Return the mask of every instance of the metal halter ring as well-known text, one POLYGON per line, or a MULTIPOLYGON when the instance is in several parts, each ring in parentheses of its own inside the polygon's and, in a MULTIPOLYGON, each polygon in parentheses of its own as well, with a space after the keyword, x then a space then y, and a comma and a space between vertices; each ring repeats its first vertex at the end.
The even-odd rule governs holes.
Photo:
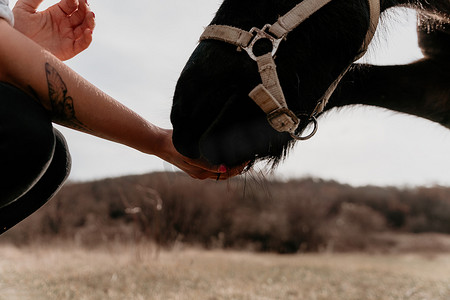
POLYGON ((283 38, 278 39, 273 36, 266 31, 266 30, 270 28, 271 26, 270 24, 266 24, 262 29, 259 29, 255 27, 253 27, 250 31, 251 34, 255 34, 253 39, 247 47, 243 47, 242 49, 246 51, 251 58, 256 61, 257 59, 256 55, 253 52, 253 47, 259 39, 268 39, 272 44, 272 52, 271 50, 272 57, 274 57, 283 38))
POLYGON ((307 140, 311 138, 315 135, 318 130, 318 122, 315 116, 311 116, 309 121, 309 125, 312 121, 314 127, 313 128, 312 132, 308 135, 303 137, 302 135, 301 137, 301 131, 298 135, 296 132, 292 132, 290 133, 291 137, 295 139, 296 140, 300 140, 302 141, 307 140))

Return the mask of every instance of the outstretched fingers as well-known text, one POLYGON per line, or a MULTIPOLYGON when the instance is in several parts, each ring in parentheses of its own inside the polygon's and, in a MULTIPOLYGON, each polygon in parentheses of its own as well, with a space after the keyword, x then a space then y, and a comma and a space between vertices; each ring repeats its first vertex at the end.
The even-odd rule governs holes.
POLYGON ((203 160, 198 160, 186 159, 185 163, 190 166, 191 170, 188 173, 193 177, 199 179, 207 179, 226 180, 232 177, 239 175, 243 172, 246 167, 248 163, 245 163, 239 166, 233 167, 234 168, 229 168, 224 165, 216 166, 209 165, 208 163, 203 160), (196 169, 195 171, 192 169, 196 169))
POLYGON ((242 174, 248 166, 249 162, 246 162, 241 165, 231 168, 227 168, 215 179, 220 180, 226 180, 235 176, 242 174))

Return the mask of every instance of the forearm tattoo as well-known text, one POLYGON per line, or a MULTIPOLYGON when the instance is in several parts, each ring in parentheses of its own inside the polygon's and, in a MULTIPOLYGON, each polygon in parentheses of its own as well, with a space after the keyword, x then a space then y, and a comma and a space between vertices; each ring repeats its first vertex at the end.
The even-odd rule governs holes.
POLYGON ((45 63, 45 68, 48 86, 50 105, 51 103, 53 121, 59 124, 78 130, 88 132, 92 132, 87 126, 77 119, 74 107, 74 102, 72 98, 68 94, 67 86, 56 69, 52 67, 49 63, 45 63))

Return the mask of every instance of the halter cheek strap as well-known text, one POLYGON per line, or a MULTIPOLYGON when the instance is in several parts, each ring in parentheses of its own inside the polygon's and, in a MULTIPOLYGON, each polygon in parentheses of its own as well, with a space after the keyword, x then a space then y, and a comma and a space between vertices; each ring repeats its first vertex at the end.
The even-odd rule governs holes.
MULTIPOLYGON (((330 86, 324 94, 319 100, 313 112, 307 117, 309 122, 313 122, 314 126, 313 132, 309 135, 305 137, 300 136, 296 133, 300 120, 288 107, 279 81, 274 58, 280 44, 285 38, 292 31, 308 18, 332 0, 304 0, 283 16, 282 16, 272 25, 267 24, 262 29, 254 28, 248 31, 230 26, 222 25, 211 25, 207 27, 200 38, 200 41, 211 39, 217 40, 229 43, 237 46, 239 50, 244 49, 251 58, 257 62, 262 83, 256 87, 249 93, 249 97, 266 113, 268 121, 274 129, 280 132, 289 132, 293 138, 299 140, 305 140, 310 138, 317 132, 317 123, 316 116, 320 114, 324 109, 331 95, 342 78, 351 66, 349 65, 330 86), (259 39, 267 39, 271 41, 272 45, 272 51, 262 56, 256 56, 253 52, 253 47, 259 39)), ((380 0, 367 0, 370 7, 370 25, 359 53, 354 59, 355 61, 364 55, 375 33, 380 13, 380 0)))

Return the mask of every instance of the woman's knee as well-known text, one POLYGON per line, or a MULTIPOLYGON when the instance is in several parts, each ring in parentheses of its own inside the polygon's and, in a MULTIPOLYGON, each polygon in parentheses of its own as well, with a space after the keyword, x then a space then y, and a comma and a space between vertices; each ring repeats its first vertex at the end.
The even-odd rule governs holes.
POLYGON ((55 139, 55 148, 51 163, 50 164, 46 171, 35 185, 25 194, 9 204, 0 208, 0 234, 1 234, 14 226, 29 216, 50 200, 53 196, 62 186, 70 172, 71 160, 67 145, 64 138, 61 133, 54 129, 55 139))
POLYGON ((29 96, 19 90, 1 83, 0 88, 1 95, 0 106, 0 162, 3 180, 0 180, 0 188, 2 191, 0 198, 0 207, 10 202, 19 197, 29 190, 39 179, 43 175, 52 159, 55 147, 55 137, 51 121, 45 110, 29 96))

